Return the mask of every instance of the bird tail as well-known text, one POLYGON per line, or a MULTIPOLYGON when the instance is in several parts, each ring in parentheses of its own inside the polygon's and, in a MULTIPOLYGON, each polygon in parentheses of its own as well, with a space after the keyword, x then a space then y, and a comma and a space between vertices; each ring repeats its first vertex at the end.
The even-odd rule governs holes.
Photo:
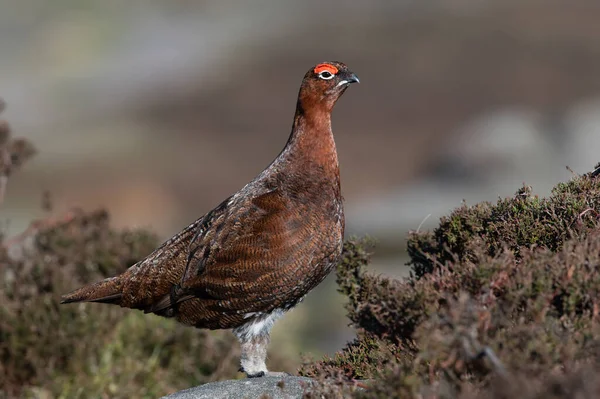
POLYGON ((122 284, 120 276, 117 276, 84 286, 76 290, 61 297, 61 304, 81 302, 96 302, 120 305, 122 294, 122 284))

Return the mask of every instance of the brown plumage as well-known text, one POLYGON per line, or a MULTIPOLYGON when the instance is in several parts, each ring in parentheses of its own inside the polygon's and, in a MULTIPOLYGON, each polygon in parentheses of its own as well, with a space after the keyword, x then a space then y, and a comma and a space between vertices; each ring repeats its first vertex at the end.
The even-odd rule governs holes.
POLYGON ((337 155, 331 128, 331 112, 337 100, 351 83, 359 80, 342 62, 327 62, 315 66, 307 72, 301 85, 291 134, 282 152, 265 170, 239 191, 159 247, 146 258, 131 267, 121 275, 83 287, 62 297, 62 303, 87 301, 109 303, 177 319, 182 323, 200 328, 219 329, 232 329, 242 343, 242 369, 250 377, 268 374, 265 364, 266 352, 271 327, 276 319, 296 304, 332 270, 341 253, 344 230, 344 220, 337 155))

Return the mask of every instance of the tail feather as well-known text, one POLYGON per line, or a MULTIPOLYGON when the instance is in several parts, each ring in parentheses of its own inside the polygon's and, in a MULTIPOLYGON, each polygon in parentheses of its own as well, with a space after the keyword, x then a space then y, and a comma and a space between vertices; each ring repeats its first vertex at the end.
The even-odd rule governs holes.
POLYGON ((119 277, 113 277, 91 284, 87 285, 61 297, 61 304, 81 302, 99 302, 119 305, 122 297, 122 284, 119 277))

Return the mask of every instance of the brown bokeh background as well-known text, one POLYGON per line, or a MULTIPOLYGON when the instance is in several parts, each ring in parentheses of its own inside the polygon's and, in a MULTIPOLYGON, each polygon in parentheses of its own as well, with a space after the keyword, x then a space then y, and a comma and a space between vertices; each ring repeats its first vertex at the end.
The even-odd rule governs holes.
MULTIPOLYGON (((10 182, 0 218, 9 235, 23 230, 32 219, 41 216, 42 192, 50 190, 54 213, 59 214, 73 207, 108 208, 117 227, 146 226, 166 238, 202 215, 259 173, 279 152, 289 135, 299 82, 309 66, 328 59, 346 62, 361 79, 337 105, 333 118, 347 212, 348 235, 369 233, 380 240, 373 269, 400 276, 407 271, 396 266, 404 255, 404 236, 409 229, 427 228, 464 199, 469 203, 509 196, 525 182, 542 196, 557 182, 571 177, 566 165, 578 174, 589 171, 600 158, 600 5, 597 1, 507 0, 357 1, 212 1, 23 0, 0 4, 0 95, 9 105, 4 115, 17 135, 31 139, 41 153, 10 182)), ((301 351, 332 353, 352 336, 331 278, 275 328, 275 344, 293 340, 301 351)))

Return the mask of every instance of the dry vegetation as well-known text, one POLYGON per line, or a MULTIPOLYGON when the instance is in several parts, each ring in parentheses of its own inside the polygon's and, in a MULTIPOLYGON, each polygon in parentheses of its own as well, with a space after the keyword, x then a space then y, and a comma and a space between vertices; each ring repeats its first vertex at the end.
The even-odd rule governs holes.
MULTIPOLYGON (((563 398, 567 397, 594 398, 600 393, 599 364, 600 346, 600 184, 599 170, 558 185, 548 199, 537 198, 527 186, 508 199, 457 208, 431 232, 411 232, 408 239, 412 277, 403 281, 367 273, 371 242, 352 239, 346 242, 343 260, 337 270, 339 289, 347 298, 348 317, 359 331, 357 339, 332 358, 304 365, 300 373, 327 382, 306 397, 419 398, 563 398), (352 392, 357 385, 366 389, 352 392)), ((63 217, 34 222, 24 234, 8 240, 3 238, 0 248, 0 397, 154 397, 212 380, 236 377, 238 350, 232 336, 178 326, 169 320, 99 304, 58 306, 59 295, 88 282, 118 273, 150 252, 157 243, 155 235, 145 231, 116 231, 110 227, 106 212, 73 212, 63 217)), ((3 190, 11 173, 34 153, 32 145, 23 140, 11 139, 7 123, 0 121, 3 190)), ((280 368, 284 360, 271 358, 273 368, 280 368)))
MULTIPOLYGON (((143 230, 117 231, 110 227, 107 213, 103 211, 88 212, 74 211, 67 215, 36 221, 21 235, 8 239, 0 238, 0 398, 26 397, 55 398, 153 398, 212 380, 238 377, 238 346, 231 334, 183 327, 170 320, 100 304, 83 304, 59 307, 60 295, 84 284, 117 274, 148 254, 159 243, 153 234, 143 230)), ((7 122, 0 121, 0 151, 2 163, 0 170, 4 189, 11 173, 34 153, 32 145, 23 139, 11 139, 7 122)), ((283 367, 276 357, 271 360, 275 367, 283 367)))
POLYGON ((322 390, 330 397, 342 396, 340 387, 350 391, 348 380, 371 379, 366 390, 353 393, 356 398, 489 398, 564 398, 568 397, 595 398, 600 394, 600 381, 594 372, 599 371, 600 339, 600 179, 592 173, 556 186, 549 198, 543 199, 533 195, 528 187, 518 190, 513 198, 499 200, 496 204, 482 203, 472 206, 464 205, 442 219, 438 227, 430 232, 412 232, 408 239, 412 276, 402 281, 370 274, 364 269, 368 262, 368 242, 351 240, 346 244, 344 260, 337 269, 340 291, 348 297, 348 317, 359 330, 358 338, 335 356, 303 367, 301 374, 318 378, 335 377, 339 386, 323 385, 322 390))

